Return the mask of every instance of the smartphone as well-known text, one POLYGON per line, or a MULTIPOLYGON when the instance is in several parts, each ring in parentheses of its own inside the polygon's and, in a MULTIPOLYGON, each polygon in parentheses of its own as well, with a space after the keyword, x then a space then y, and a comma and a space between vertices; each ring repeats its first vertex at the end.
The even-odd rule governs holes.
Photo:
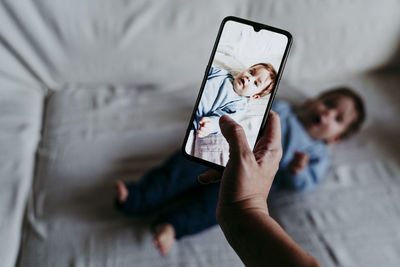
POLYGON ((224 115, 228 115, 244 128, 249 145, 252 149, 261 136, 267 121, 269 111, 273 102, 284 67, 292 42, 292 37, 290 33, 284 30, 240 18, 229 16, 222 21, 210 59, 206 69, 199 93, 186 133, 182 147, 182 152, 186 158, 221 171, 226 165, 229 158, 229 147, 219 128, 219 118, 224 115))

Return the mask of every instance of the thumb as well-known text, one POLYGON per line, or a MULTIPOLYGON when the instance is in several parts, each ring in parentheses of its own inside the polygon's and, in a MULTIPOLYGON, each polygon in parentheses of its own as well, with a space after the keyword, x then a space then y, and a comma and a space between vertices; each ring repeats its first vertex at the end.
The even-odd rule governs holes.
MULTIPOLYGON (((254 152, 258 161, 260 160, 263 161, 265 160, 265 157, 269 157, 271 152, 279 152, 277 155, 280 161, 282 151, 281 138, 281 128, 279 116, 276 112, 271 111, 268 118, 267 124, 264 130, 263 136, 257 143, 255 147, 254 152)), ((269 161, 270 159, 266 160, 269 161)))
POLYGON ((229 145, 230 151, 230 156, 235 155, 239 156, 248 153, 252 153, 247 141, 247 139, 243 127, 237 123, 227 115, 223 115, 219 120, 221 131, 223 135, 227 141, 229 145))

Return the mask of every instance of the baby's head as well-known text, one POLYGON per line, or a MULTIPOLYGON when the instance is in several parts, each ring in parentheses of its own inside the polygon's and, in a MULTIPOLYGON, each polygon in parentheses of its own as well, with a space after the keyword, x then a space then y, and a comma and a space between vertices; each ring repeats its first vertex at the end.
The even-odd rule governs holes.
POLYGON ((300 119, 310 136, 314 139, 324 141, 329 144, 336 143, 350 136, 359 130, 366 116, 364 105, 361 97, 349 88, 342 87, 322 93, 321 95, 316 98, 308 100, 304 105, 300 115, 300 119))
POLYGON ((237 95, 250 97, 256 99, 270 94, 274 86, 276 77, 277 75, 276 71, 272 65, 268 63, 259 63, 252 66, 240 73, 236 76, 233 82, 233 88, 237 95))

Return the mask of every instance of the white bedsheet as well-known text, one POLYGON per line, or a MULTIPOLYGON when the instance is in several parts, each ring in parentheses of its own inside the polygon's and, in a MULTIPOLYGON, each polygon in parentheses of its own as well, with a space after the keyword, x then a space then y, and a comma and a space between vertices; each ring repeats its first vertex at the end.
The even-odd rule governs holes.
POLYGON ((203 266, 210 262, 219 262, 222 253, 227 264, 236 264, 240 262, 224 240, 220 229, 213 229, 214 234, 207 234, 189 238, 180 243, 167 259, 162 258, 152 244, 149 226, 131 219, 116 211, 113 205, 114 193, 113 183, 116 179, 137 180, 144 171, 158 163, 177 148, 182 139, 191 107, 187 105, 191 98, 186 98, 184 90, 173 93, 160 91, 156 88, 143 90, 136 87, 125 87, 76 85, 61 90, 51 95, 48 99, 45 119, 43 141, 39 151, 36 177, 33 186, 33 193, 29 201, 21 256, 19 266, 159 266, 203 266))
POLYGON ((17 257, 20 244, 21 234, 21 227, 27 199, 31 187, 32 179, 34 174, 35 154, 38 144, 40 136, 40 128, 42 117, 42 102, 43 96, 38 89, 19 86, 11 81, 6 82, 3 78, 0 88, 0 179, 0 265, 5 266, 14 266, 17 257))
POLYGON ((162 258, 153 247, 148 226, 123 216, 112 208, 112 184, 118 177, 134 181, 147 169, 157 164, 180 145, 220 21, 227 15, 236 15, 287 29, 294 34, 294 44, 283 79, 280 94, 297 102, 326 88, 341 84, 353 85, 367 101, 368 119, 364 129, 358 137, 335 147, 332 168, 324 184, 316 192, 296 194, 286 192, 271 198, 271 212, 300 245, 317 258, 323 266, 396 266, 400 265, 399 206, 400 148, 397 141, 399 131, 399 59, 392 56, 397 52, 400 29, 400 2, 396 0, 376 1, 356 0, 338 4, 334 1, 208 1, 87 1, 39 0, 35 1, 1 1, 0 6, 0 172, 0 261, 3 266, 68 266, 240 266, 241 262, 228 245, 218 227, 178 242, 168 257, 162 258), (391 69, 384 69, 379 73, 360 74, 390 63, 391 69), (23 217, 24 221, 21 243, 20 238, 23 217))

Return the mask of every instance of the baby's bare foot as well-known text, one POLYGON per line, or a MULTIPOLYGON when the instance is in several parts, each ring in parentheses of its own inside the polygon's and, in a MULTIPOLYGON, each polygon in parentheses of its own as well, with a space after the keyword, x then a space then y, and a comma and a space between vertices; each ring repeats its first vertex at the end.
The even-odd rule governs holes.
POLYGON ((175 241, 175 231, 172 225, 167 223, 162 224, 156 225, 155 230, 155 235, 153 239, 153 242, 159 251, 161 255, 165 256, 166 255, 170 252, 175 241))
POLYGON ((115 184, 117 191, 118 200, 120 203, 124 203, 126 200, 128 196, 128 191, 125 184, 122 181, 118 180, 115 184))

